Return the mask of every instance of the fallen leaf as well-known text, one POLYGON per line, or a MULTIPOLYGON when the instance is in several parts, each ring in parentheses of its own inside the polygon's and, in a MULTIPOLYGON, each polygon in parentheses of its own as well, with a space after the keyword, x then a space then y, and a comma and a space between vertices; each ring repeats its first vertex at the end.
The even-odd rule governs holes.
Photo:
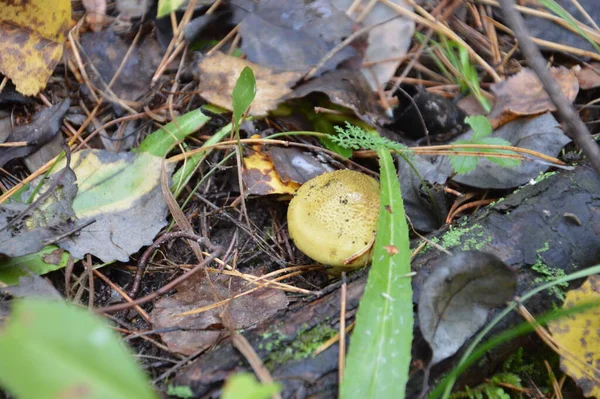
POLYGON ((516 289, 517 281, 515 272, 496 256, 488 253, 473 251, 467 251, 448 256, 441 257, 423 284, 418 304, 419 325, 424 338, 430 344, 433 354, 431 364, 435 364, 455 354, 462 345, 485 324, 491 309, 502 306, 513 297, 516 289))
POLYGON ((34 274, 20 277, 17 285, 9 286, 3 290, 14 297, 43 298, 57 300, 61 300, 62 296, 47 279, 38 276, 34 274))
POLYGON ((237 373, 230 376, 225 383, 222 393, 222 399, 238 399, 242 398, 255 399, 267 399, 276 396, 281 390, 281 385, 275 382, 267 383, 261 383, 257 381, 253 374, 247 373, 237 373))
MULTIPOLYGON (((327 53, 352 33, 353 21, 342 11, 333 6, 329 0, 296 1, 292 0, 262 0, 241 22, 239 32, 242 38, 241 50, 246 54, 249 61, 280 71, 293 71, 304 74, 319 63, 327 53)), ((320 69, 320 73, 333 69, 340 63, 355 55, 356 51, 352 47, 346 46, 338 52, 320 69)))
MULTIPOLYGON (((359 6, 351 16, 355 20, 360 16, 363 27, 369 27, 379 24, 368 31, 368 41, 363 63, 372 63, 372 65, 361 69, 372 90, 377 91, 378 87, 385 88, 387 83, 395 74, 412 41, 415 26, 415 22, 407 18, 399 17, 389 20, 393 15, 389 6, 378 2, 369 10, 364 10, 370 6, 359 6), (368 11, 367 15, 363 15, 364 11, 368 11)), ((332 0, 333 4, 340 10, 348 10, 354 2, 353 0, 332 0)), ((406 0, 391 0, 391 2, 407 9, 413 10, 406 0)))
POLYGON ((379 116, 379 109, 375 97, 363 75, 359 71, 341 70, 336 70, 313 79, 297 87, 286 99, 296 99, 304 97, 314 93, 322 93, 326 95, 332 103, 346 108, 352 111, 355 115, 368 123, 375 123, 372 121, 379 116))
MULTIPOLYGON (((600 398, 600 372, 598 368, 600 361, 600 334, 600 308, 596 306, 585 311, 570 315, 548 323, 549 328, 559 348, 561 370, 570 376, 583 391, 584 396, 600 398)), ((598 302, 600 298, 600 276, 591 274, 579 289, 570 290, 567 294, 563 309, 567 309, 590 302, 598 302)))
MULTIPOLYGON (((226 308, 220 307, 196 314, 185 316, 176 316, 184 312, 210 305, 215 303, 215 292, 222 300, 250 289, 255 286, 239 278, 232 279, 230 285, 228 276, 219 276, 212 285, 206 281, 204 274, 200 273, 193 276, 180 286, 177 293, 170 297, 166 297, 157 301, 150 315, 153 329, 178 328, 178 330, 160 333, 162 339, 172 351, 189 355, 201 348, 206 348, 216 343, 222 334, 227 334, 227 330, 223 325, 220 315, 226 308)), ((282 291, 270 288, 263 288, 235 299, 227 304, 233 323, 233 328, 237 329, 249 327, 272 317, 278 310, 287 308, 288 302, 287 297, 282 291)))
POLYGON ((141 98, 151 90, 150 81, 162 58, 162 50, 153 35, 145 35, 134 48, 130 49, 130 45, 114 33, 112 29, 108 28, 99 32, 90 32, 81 36, 82 55, 85 61, 86 70, 91 82, 96 89, 105 92, 118 69, 119 73, 111 86, 112 92, 123 101, 135 101, 141 98), (126 62, 121 65, 126 56, 126 62))
POLYGON ((287 147, 272 147, 265 152, 272 163, 279 178, 286 184, 290 182, 301 184, 326 172, 334 171, 335 169, 309 152, 304 152, 297 148, 287 147))
POLYGON ((600 86, 600 63, 591 63, 584 66, 576 72, 576 76, 578 80, 579 86, 582 90, 587 90, 595 88, 600 86))
MULTIPOLYGON (((57 244, 80 260, 86 254, 91 254, 99 258, 104 262, 129 260, 129 255, 138 251, 142 246, 149 245, 158 233, 166 224, 167 207, 162 194, 160 179, 161 167, 163 159, 147 153, 114 153, 102 150, 84 150, 73 154, 71 164, 77 178, 78 190, 77 195, 73 200, 73 208, 79 224, 95 221, 67 239, 62 240, 57 244)), ((167 165, 167 174, 172 173, 172 166, 167 165)))
MULTIPOLYGON (((72 207, 72 202, 77 192, 77 188, 75 184, 75 175, 71 169, 62 170, 58 173, 50 176, 42 187, 31 205, 23 203, 13 202, 6 204, 0 205, 0 253, 10 257, 18 257, 36 252, 52 241, 75 228, 75 213, 72 207)), ((23 194, 23 198, 29 198, 37 184, 33 183, 29 191, 23 194)))
MULTIPOLYGON (((517 74, 502 82, 492 85, 491 89, 495 96, 495 103, 488 117, 494 128, 498 128, 504 124, 521 116, 528 116, 540 114, 550 111, 555 111, 556 107, 544 89, 542 84, 534 71, 528 68, 524 68, 517 74)), ((548 70, 558 83, 564 95, 572 102, 577 96, 579 89, 578 81, 573 71, 562 66, 557 68, 553 67, 548 70)))
MULTIPOLYGON (((571 141, 564 133, 550 112, 534 117, 523 117, 506 124, 499 129, 495 130, 490 137, 501 138, 509 142, 514 146, 533 150, 549 156, 557 156, 565 145, 571 141)), ((550 165, 546 162, 522 161, 517 167, 500 167, 488 159, 481 158, 472 172, 462 175, 453 176, 454 181, 474 187, 483 188, 495 188, 500 189, 516 187, 526 183, 548 169, 550 165)), ((473 134, 471 130, 456 138, 456 141, 467 139, 473 134)), ((443 162, 449 162, 448 157, 443 162)))
POLYGON ((239 76, 245 67, 250 67, 254 73, 256 81, 256 95, 249 112, 252 116, 261 116, 276 108, 284 96, 291 92, 290 88, 302 75, 297 72, 289 72, 275 73, 269 68, 235 57, 217 52, 211 56, 202 59, 198 66, 200 83, 199 87, 200 95, 209 102, 231 111, 233 110, 231 94, 239 76))
POLYGON ((27 95, 35 95, 44 88, 55 67, 61 58, 65 39, 65 35, 70 27, 71 19, 71 5, 69 0, 58 0, 54 1, 40 0, 17 1, 11 0, 0 0, 0 52, 0 72, 12 80, 18 92, 27 95))
POLYGON ((299 188, 300 184, 292 181, 283 181, 277 173, 271 160, 268 155, 261 151, 261 145, 256 145, 247 151, 247 155, 243 159, 242 179, 246 188, 245 192, 248 194, 258 195, 281 194, 293 194, 299 188))
MULTIPOLYGON (((548 19, 524 13, 525 24, 531 36, 553 43, 560 45, 565 45, 595 52, 595 48, 583 37, 579 34, 568 29, 555 22, 548 19)), ((578 0, 576 3, 571 0, 553 0, 557 3, 577 20, 587 24, 587 17, 582 14, 578 9, 580 5, 593 21, 600 21, 600 9, 596 0, 578 0)), ((550 12, 547 8, 542 6, 541 2, 530 2, 526 5, 544 12, 550 12)))
POLYGON ((28 145, 15 147, 0 147, 0 167, 13 159, 26 157, 39 149, 54 138, 60 130, 63 118, 70 105, 70 101, 68 98, 50 107, 44 109, 36 113, 29 124, 14 127, 6 139, 5 143, 16 142, 26 142, 28 145))

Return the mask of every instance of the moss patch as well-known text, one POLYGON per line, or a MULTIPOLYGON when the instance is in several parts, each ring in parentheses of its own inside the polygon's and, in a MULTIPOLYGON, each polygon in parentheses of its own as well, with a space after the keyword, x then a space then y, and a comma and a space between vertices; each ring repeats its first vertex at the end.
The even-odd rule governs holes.
MULTIPOLYGON (((541 254, 548 251, 550 246, 549 242, 545 242, 543 247, 542 247, 536 251, 536 263, 530 268, 540 275, 533 282, 537 284, 540 284, 554 281, 565 276, 564 270, 547 265, 542 258, 541 254)), ((565 296, 565 292, 568 288, 568 282, 563 282, 549 289, 548 291, 557 298, 564 302, 565 296)))
POLYGON ((450 230, 441 237, 441 245, 447 249, 459 247, 462 251, 475 250, 480 250, 492 241, 491 237, 486 235, 481 225, 477 224, 470 227, 456 227, 450 226, 450 230), (469 238, 463 237, 468 234, 469 238))
POLYGON ((317 348, 329 339, 337 334, 338 331, 327 325, 318 325, 312 328, 302 328, 299 332, 295 340, 287 343, 287 337, 277 332, 264 334, 263 337, 270 342, 259 345, 260 349, 264 348, 270 352, 265 364, 270 370, 274 369, 277 365, 284 364, 292 360, 300 360, 312 355, 317 348))

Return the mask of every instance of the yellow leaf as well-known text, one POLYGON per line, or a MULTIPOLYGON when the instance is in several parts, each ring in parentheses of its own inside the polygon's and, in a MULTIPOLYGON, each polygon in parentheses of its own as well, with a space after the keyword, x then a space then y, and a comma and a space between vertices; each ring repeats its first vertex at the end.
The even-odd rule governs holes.
MULTIPOLYGON (((574 314, 549 323, 549 328, 559 346, 559 354, 561 358, 561 369, 572 378, 583 391, 585 396, 600 398, 600 333, 600 307, 595 307, 585 311, 574 314)), ((600 276, 592 274, 579 289, 569 291, 566 298, 563 308, 569 308, 591 302, 596 302, 600 300, 600 276)))
POLYGON ((296 182, 290 181, 284 182, 278 174, 269 156, 262 152, 260 145, 256 145, 249 151, 249 155, 243 158, 243 163, 242 178, 247 190, 247 194, 261 195, 278 194, 294 194, 300 185, 296 182))
POLYGON ((61 58, 66 34, 70 26, 71 18, 71 9, 70 0, 0 0, 0 55, 0 72, 12 80, 19 92, 25 95, 34 95, 44 88, 56 65, 61 58))

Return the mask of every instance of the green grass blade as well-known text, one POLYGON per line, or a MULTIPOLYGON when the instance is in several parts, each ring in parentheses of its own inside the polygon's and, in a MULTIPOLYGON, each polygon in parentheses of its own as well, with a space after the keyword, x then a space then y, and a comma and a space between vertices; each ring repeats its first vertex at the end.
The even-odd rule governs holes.
POLYGON ((203 113, 201 109, 196 109, 185 114, 156 131, 147 136, 142 142, 139 147, 138 152, 147 152, 155 156, 164 157, 168 151, 172 148, 175 143, 182 140, 189 135, 197 131, 207 123, 211 118, 203 113))
POLYGON ((410 362, 413 325, 413 309, 411 279, 406 275, 410 273, 410 256, 408 230, 401 193, 392 158, 387 149, 379 149, 378 153, 380 161, 381 183, 381 203, 372 265, 365 291, 358 310, 356 327, 353 334, 347 360, 345 376, 341 388, 341 399, 391 398, 400 399, 404 398, 410 362))
POLYGON ((0 385, 15 397, 26 399, 57 398, 120 399, 156 399, 157 395, 152 390, 147 378, 120 341, 118 336, 105 321, 81 308, 61 302, 28 299, 16 301, 10 318, 0 332, 0 385))
POLYGON ((598 53, 600 53, 600 46, 586 33, 577 25, 575 18, 570 14, 556 2, 553 0, 539 0, 540 3, 545 7, 567 22, 576 32, 593 46, 598 53))
POLYGON ((250 67, 244 67, 237 81, 232 93, 233 121, 234 131, 237 131, 242 118, 245 112, 247 111, 255 97, 256 93, 256 82, 254 74, 250 67))

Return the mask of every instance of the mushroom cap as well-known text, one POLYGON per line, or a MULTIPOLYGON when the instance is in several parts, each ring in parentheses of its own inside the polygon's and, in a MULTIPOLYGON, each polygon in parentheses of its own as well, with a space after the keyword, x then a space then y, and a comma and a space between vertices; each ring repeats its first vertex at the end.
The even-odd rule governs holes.
POLYGON ((370 260, 372 247, 375 236, 380 203, 379 194, 379 183, 368 175, 350 170, 340 170, 325 173, 304 183, 297 191, 289 206, 287 216, 289 233, 297 248, 314 260, 326 265, 346 267, 358 267, 366 265, 370 260), (344 262, 360 255, 349 263, 344 262))

